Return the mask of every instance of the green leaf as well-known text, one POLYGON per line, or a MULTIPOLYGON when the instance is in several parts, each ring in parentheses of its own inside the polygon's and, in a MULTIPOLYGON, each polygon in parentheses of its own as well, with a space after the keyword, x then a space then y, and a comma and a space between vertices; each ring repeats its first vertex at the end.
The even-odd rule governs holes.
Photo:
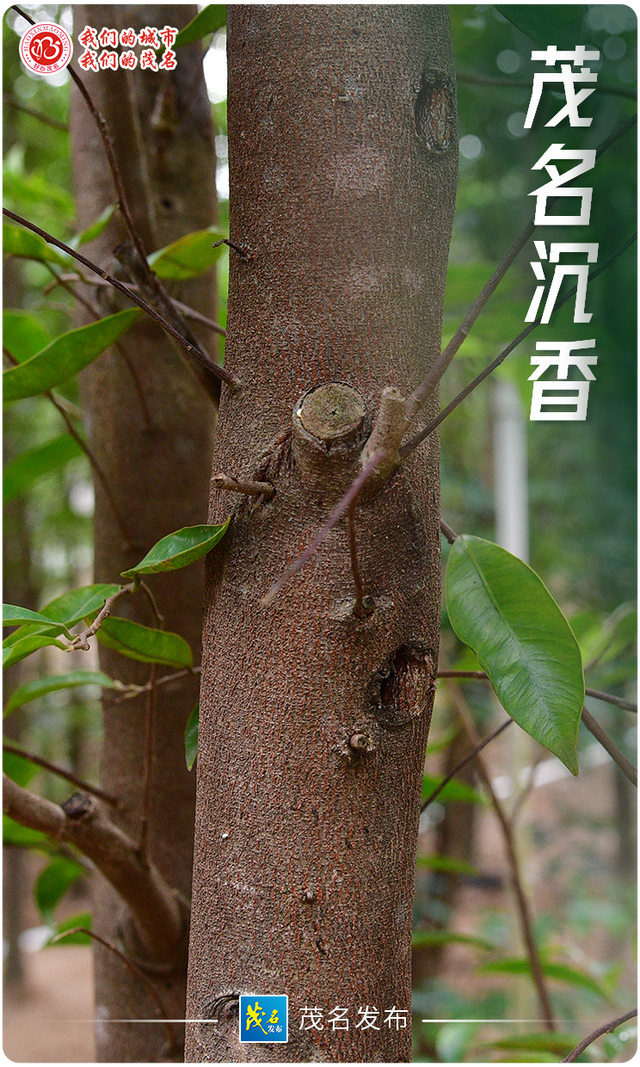
POLYGON ((43 869, 37 879, 34 889, 34 896, 44 924, 50 924, 53 920, 55 907, 70 887, 85 875, 85 871, 81 865, 63 857, 56 857, 43 869))
MULTIPOLYGON (((114 584, 96 584, 71 590, 43 606, 42 613, 57 623, 62 623, 70 627, 81 620, 99 611, 107 598, 119 590, 122 586, 114 584)), ((24 637, 40 634, 48 635, 51 631, 36 624, 29 624, 21 627, 3 641, 5 647, 15 644, 24 637)))
POLYGON ((484 939, 470 935, 466 935, 453 933, 447 930, 419 930, 413 932, 412 939, 412 947, 419 947, 440 944, 458 943, 472 945, 472 946, 482 948, 488 951, 496 951, 498 946, 484 939))
POLYGON ((80 234, 76 235, 70 243, 72 247, 76 248, 97 238, 106 228, 116 208, 115 203, 107 206, 95 220, 84 230, 80 234))
MULTIPOLYGON (((444 788, 437 798, 438 802, 464 801, 474 803, 484 803, 485 801, 482 795, 463 782, 452 779, 444 788)), ((436 776, 424 775, 422 785, 422 799, 424 800, 433 793, 440 784, 443 779, 436 776)))
POLYGON ((447 856, 439 855, 431 855, 417 857, 416 864, 417 867, 445 873, 474 876, 479 874, 478 869, 465 861, 447 856))
POLYGON ((562 49, 572 49, 582 41, 582 25, 586 6, 581 4, 565 5, 536 5, 500 5, 496 8, 518 29, 530 38, 539 48, 544 49, 550 42, 562 49))
POLYGON ((476 537, 463 535, 457 538, 450 551, 446 579, 448 615, 457 637, 473 649, 488 675, 505 710, 530 735, 557 756, 574 775, 578 773, 576 747, 578 730, 584 698, 584 679, 579 648, 574 635, 558 606, 540 579, 530 567, 497 545, 476 537))
POLYGON ((64 651, 65 647, 61 642, 52 637, 48 637, 44 635, 31 635, 23 638, 8 647, 3 648, 3 668, 8 668, 26 657, 41 648, 49 646, 54 646, 59 648, 64 651))
MULTIPOLYGON (((50 947, 52 939, 58 934, 76 927, 84 927, 91 930, 92 924, 92 914, 89 912, 81 912, 65 920, 55 924, 53 928, 51 938, 44 947, 50 947)), ((89 935, 82 933, 76 933, 64 938, 53 946, 75 944, 81 944, 86 945, 90 944, 92 939, 89 935)))
POLYGON ((191 770, 197 757, 199 728, 199 703, 197 703, 191 713, 189 717, 185 731, 185 753, 187 769, 191 770))
POLYGON ((12 752, 3 751, 3 771, 7 776, 23 788, 27 786, 30 782, 39 772, 39 767, 27 759, 12 752))
POLYGON ((22 826, 6 815, 3 815, 3 844, 15 847, 25 847, 36 848, 46 852, 50 852, 52 845, 52 840, 44 833, 22 826))
POLYGON ((18 366, 11 367, 3 372, 4 390, 4 400, 8 402, 40 394, 64 382, 95 359, 127 330, 143 314, 138 308, 120 312, 85 326, 70 331, 59 336, 42 350, 18 366))
POLYGON ((64 675, 34 679, 15 689, 5 705, 4 714, 6 716, 16 709, 51 692, 89 685, 95 685, 105 688, 119 688, 119 684, 102 672, 98 671, 78 670, 64 675))
POLYGON ((54 620, 44 615, 26 608, 5 604, 3 604, 3 627, 9 625, 15 625, 34 622, 55 628, 56 632, 64 632, 67 637, 70 637, 69 631, 65 625, 54 620))
POLYGON ((207 5, 201 12, 184 27, 180 31, 175 41, 174 49, 197 41, 209 33, 214 33, 226 24, 227 18, 226 5, 207 5))
POLYGON ((191 649, 185 640, 177 634, 150 628, 123 618, 111 617, 105 620, 97 632, 97 637, 102 643, 128 657, 142 662, 159 663, 179 668, 191 668, 193 660, 191 649))
POLYGON ((72 459, 83 454, 83 450, 76 440, 67 433, 20 453, 7 463, 3 472, 3 501, 6 503, 29 488, 41 476, 64 465, 72 459))
MULTIPOLYGON (((546 977, 567 983, 591 991, 606 1000, 611 1000, 608 992, 594 979, 589 975, 570 966, 548 962, 541 962, 541 969, 546 977)), ((488 963, 478 968, 480 972, 532 975, 529 959, 509 958, 488 963)))
POLYGON ((227 236, 213 228, 188 233, 168 246, 149 255, 148 260, 154 271, 161 278, 175 280, 184 280, 203 273, 210 268, 223 252, 223 246, 213 247, 213 243, 227 236))
POLYGON ((6 309, 3 313, 3 343, 12 355, 21 362, 44 348, 50 341, 50 336, 36 316, 27 311, 12 309, 6 309))
POLYGON ((122 573, 123 577, 131 578, 137 575, 149 574, 180 569, 196 561, 210 551, 222 538, 228 529, 231 516, 221 525, 209 525, 186 527, 166 536, 157 542, 138 565, 122 573))
POLYGON ((509 1049, 520 1050, 527 1049, 552 1052, 562 1056, 567 1055, 580 1041, 579 1036, 556 1032, 552 1034, 544 1033, 532 1033, 517 1035, 486 1043, 487 1047, 499 1049, 509 1049))
POLYGON ((65 267, 69 266, 69 258, 60 254, 40 236, 22 227, 4 222, 3 227, 3 254, 30 258, 45 262, 52 262, 65 267))

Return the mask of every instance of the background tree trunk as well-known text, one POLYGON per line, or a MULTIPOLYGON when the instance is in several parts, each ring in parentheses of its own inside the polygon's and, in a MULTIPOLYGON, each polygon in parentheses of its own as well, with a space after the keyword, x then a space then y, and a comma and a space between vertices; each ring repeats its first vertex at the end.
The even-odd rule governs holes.
MULTIPOLYGON (((122 339, 129 367, 118 350, 109 350, 82 376, 90 439, 132 534, 131 543, 123 535, 100 485, 96 484, 96 581, 119 581, 121 571, 136 564, 158 539, 173 530, 205 521, 215 411, 211 401, 158 328, 146 318, 122 339)), ((202 48, 200 43, 179 50, 174 73, 111 72, 82 75, 112 134, 131 209, 147 252, 190 232, 211 225, 215 212, 215 158, 210 110, 202 74, 202 48)), ((188 897, 191 881, 194 777, 186 772, 183 728, 198 695, 194 677, 158 689, 149 830, 149 856, 171 885, 188 897)), ((110 953, 99 947, 96 954, 97 1058, 107 1061, 153 1061, 162 1058, 167 1039, 162 1025, 108 1025, 108 1019, 155 1019, 158 1011, 144 986, 110 953)), ((146 705, 146 697, 121 704, 104 700, 103 787, 120 799, 119 823, 136 841, 140 837, 146 705)), ((98 133, 85 104, 74 89, 72 130, 80 228, 85 226, 116 198, 98 133)), ((195 566, 152 581, 166 629, 182 634, 199 657, 203 570, 195 566)), ((130 6, 95 5, 74 7, 76 33, 85 27, 182 27, 197 13, 190 5, 130 6)), ((125 908, 111 887, 99 876, 94 929, 105 938, 136 953, 135 938, 125 908)), ((186 958, 173 974, 154 973, 152 960, 147 962, 171 1018, 184 1018, 186 958)), ((171 294, 214 318, 214 288, 209 274, 172 289, 171 294)), ((126 682, 146 683, 150 669, 100 647, 101 668, 126 682)), ((106 265, 125 231, 118 212, 105 232, 89 249, 88 256, 106 265)), ((118 606, 118 613, 154 626, 146 601, 139 595, 118 606)), ((202 340, 211 352, 211 334, 202 340)))
POLYGON ((227 361, 245 387, 223 399, 216 470, 271 478, 277 495, 258 507, 212 495, 210 522, 234 512, 232 529, 210 559, 205 616, 188 1017, 219 1021, 188 1026, 188 1060, 400 1061, 410 1060, 410 952, 415 849, 421 777, 438 653, 440 571, 437 446, 412 460, 357 512, 358 551, 366 592, 376 599, 373 615, 356 620, 346 526, 338 525, 314 559, 269 609, 259 603, 270 584, 311 538, 358 470, 359 452, 385 385, 405 392, 417 384, 440 345, 442 300, 454 203, 457 164, 454 67, 446 9, 440 6, 242 6, 229 8, 229 131, 232 241, 250 251, 251 259, 232 253, 227 361), (233 999, 239 994, 289 994, 289 1045, 239 1045, 233 999), (308 398, 292 439, 293 409, 306 391, 333 381, 357 389, 368 412, 361 421, 353 393, 338 388, 317 423, 305 416, 315 400, 308 398), (299 1029, 301 1009, 318 1006, 325 1014, 323 1031, 299 1029), (349 1008, 350 1029, 333 1031, 325 1016, 337 1005, 349 1008), (356 1028, 359 1007, 378 1008, 377 1030, 356 1028), (385 1026, 385 1012, 394 1007, 406 1011, 407 1029, 385 1026))

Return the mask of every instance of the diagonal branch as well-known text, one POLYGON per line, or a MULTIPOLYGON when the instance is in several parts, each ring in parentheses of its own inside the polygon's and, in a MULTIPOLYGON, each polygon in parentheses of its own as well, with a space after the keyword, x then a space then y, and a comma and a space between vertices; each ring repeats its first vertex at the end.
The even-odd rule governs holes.
POLYGON ((140 937, 146 948, 157 961, 172 966, 186 949, 185 904, 176 892, 164 880, 156 868, 141 858, 130 838, 110 821, 101 804, 94 799, 75 793, 74 804, 67 803, 67 810, 22 788, 4 775, 3 810, 10 817, 22 825, 45 833, 56 840, 74 845, 93 862, 130 908, 140 937))
POLYGON ((452 770, 423 802, 420 809, 421 814, 433 803, 444 789, 447 784, 472 760, 477 756, 479 752, 508 727, 514 720, 509 718, 484 739, 455 766, 452 770))
POLYGON ((71 772, 37 755, 24 750, 7 742, 3 742, 3 751, 10 753, 28 761, 68 781, 83 791, 91 794, 101 799, 112 806, 117 806, 117 799, 96 786, 90 785, 71 772))
POLYGON ((564 1058, 559 1062, 564 1063, 573 1063, 583 1051, 599 1037, 612 1032, 619 1026, 637 1016, 637 1009, 632 1009, 626 1013, 597 1028, 593 1031, 582 1041, 564 1058))

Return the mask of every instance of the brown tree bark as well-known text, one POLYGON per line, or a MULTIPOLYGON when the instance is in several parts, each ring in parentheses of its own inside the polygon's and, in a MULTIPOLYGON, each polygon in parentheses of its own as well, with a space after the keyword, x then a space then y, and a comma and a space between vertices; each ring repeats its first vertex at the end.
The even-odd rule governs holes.
POLYGON ((271 583, 307 544, 360 468, 361 451, 385 385, 408 394, 440 349, 442 299, 455 194, 457 156, 453 59, 446 10, 439 6, 239 6, 229 9, 229 137, 231 180, 231 238, 249 257, 232 252, 227 363, 245 386, 222 401, 215 470, 274 483, 276 494, 269 502, 230 502, 228 494, 211 493, 210 521, 234 514, 230 532, 210 558, 205 616, 188 1017, 207 1021, 188 1025, 187 1060, 404 1061, 411 1059, 411 915, 421 778, 438 654, 440 564, 437 446, 411 460, 356 509, 357 547, 365 591, 376 604, 371 614, 356 619, 347 527, 343 521, 271 608, 260 604, 271 583), (238 994, 289 994, 289 1044, 239 1045, 235 1009, 238 994), (304 1007, 323 1010, 323 1030, 299 1028, 304 1007), (349 1008, 349 1030, 332 1029, 327 1016, 337 1006, 349 1008), (377 1030, 356 1027, 366 1006, 378 1009, 377 1030), (391 1008, 405 1012, 406 1028, 384 1023, 391 1008))
MULTIPOLYGON (((125 536, 99 483, 96 487, 96 581, 118 581, 123 570, 136 564, 160 537, 178 528, 205 522, 215 409, 196 377, 188 371, 161 330, 145 319, 124 337, 121 350, 109 350, 82 376, 90 442, 100 461, 131 536, 125 536)), ((202 74, 202 48, 199 43, 179 50, 174 73, 108 71, 82 75, 111 132, 130 207, 147 252, 190 232, 211 225, 215 214, 215 159, 210 111, 202 74)), ((186 773, 183 728, 197 697, 197 682, 193 677, 158 688, 149 816, 148 857, 169 884, 188 898, 192 858, 194 776, 186 773)), ((97 1057, 104 1061, 153 1061, 164 1058, 166 1039, 163 1027, 154 1023, 123 1023, 119 1020, 157 1019, 157 1008, 146 988, 113 954, 99 947, 96 953, 97 1057)), ((146 701, 145 697, 120 704, 104 699, 103 787, 120 799, 116 822, 134 842, 140 840, 144 777, 146 701)), ((184 1018, 186 955, 169 968, 145 952, 126 908, 111 886, 99 876, 94 927, 103 938, 125 948, 155 981, 170 1018, 184 1018)), ((72 129, 79 224, 85 226, 116 198, 99 135, 84 101, 74 88, 72 129)), ((185 636, 199 658, 203 570, 195 566, 151 581, 166 628, 185 636)), ((190 5, 126 6, 78 6, 74 8, 75 28, 182 27, 196 14, 190 5)), ((171 295, 214 318, 214 288, 210 275, 170 288, 171 295)), ((124 682, 147 683, 149 668, 101 647, 101 667, 124 682)), ((117 211, 110 226, 88 249, 89 257, 108 266, 114 248, 127 235, 117 211)), ((145 599, 139 595, 118 604, 118 613, 155 626, 145 599)), ((204 334, 202 340, 211 353, 212 337, 204 334)))

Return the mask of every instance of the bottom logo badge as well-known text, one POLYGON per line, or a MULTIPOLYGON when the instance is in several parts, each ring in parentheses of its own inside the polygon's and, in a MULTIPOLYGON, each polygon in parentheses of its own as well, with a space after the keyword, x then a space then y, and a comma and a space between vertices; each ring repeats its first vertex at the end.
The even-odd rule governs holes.
POLYGON ((286 1043, 288 1039, 288 999, 287 995, 267 996, 254 995, 250 996, 240 995, 239 1022, 240 1043, 272 1042, 281 1042, 286 1043))

